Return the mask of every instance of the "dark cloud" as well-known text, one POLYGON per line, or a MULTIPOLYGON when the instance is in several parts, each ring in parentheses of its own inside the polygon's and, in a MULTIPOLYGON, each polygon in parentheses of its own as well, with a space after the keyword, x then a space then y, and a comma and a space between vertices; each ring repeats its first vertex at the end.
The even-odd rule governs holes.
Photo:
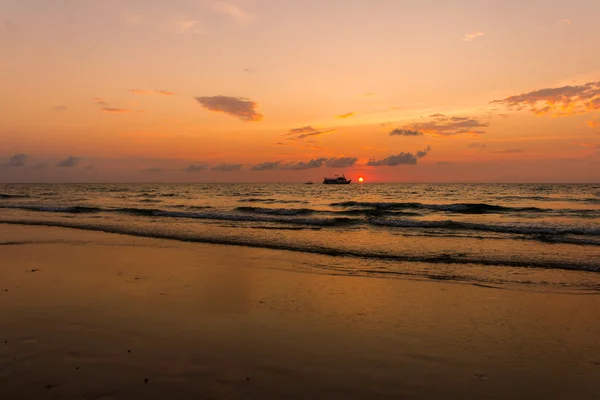
POLYGON ((166 172, 164 168, 155 167, 151 167, 141 171, 144 173, 150 173, 150 174, 166 172))
POLYGON ((335 131, 334 129, 322 130, 317 129, 310 126, 306 126, 304 127, 291 129, 287 134, 287 136, 291 136, 295 139, 303 139, 309 137, 318 136, 335 131))
POLYGON ((562 116, 573 115, 590 111, 600 109, 600 81, 596 82, 590 82, 580 85, 570 85, 554 88, 546 88, 537 90, 492 101, 491 104, 501 104, 505 106, 509 109, 520 111, 526 109, 537 115, 540 115, 553 112, 556 116, 562 116))
POLYGON ((81 159, 80 157, 69 156, 64 160, 60 161, 57 165, 57 167, 74 167, 79 164, 79 163, 81 159))
POLYGON ((16 154, 10 157, 6 165, 7 166, 16 167, 20 167, 25 166, 28 157, 26 154, 20 153, 21 154, 16 154))
POLYGON ((319 168, 323 166, 328 159, 326 158, 320 158, 316 159, 312 159, 307 162, 292 162, 285 165, 281 167, 281 169, 294 170, 303 170, 308 169, 319 168))
POLYGON ((388 133, 392 136, 396 135, 403 136, 422 136, 423 132, 418 131, 414 130, 404 129, 395 129, 388 133))
POLYGON ((258 164, 252 166, 251 170, 256 171, 274 170, 278 168, 280 163, 279 161, 275 162, 265 162, 258 164))
POLYGON ((336 168, 342 168, 349 167, 354 165, 358 159, 355 157, 341 157, 339 158, 331 158, 326 161, 325 164, 327 167, 336 168))
POLYGON ((119 108, 103 107, 101 110, 105 112, 114 113, 139 113, 143 111, 141 110, 135 110, 131 109, 119 108))
POLYGON ((411 152, 406 153, 402 152, 396 155, 393 155, 383 159, 371 159, 367 162, 366 166, 387 166, 410 165, 416 165, 419 158, 425 157, 432 148, 428 147, 425 150, 417 152, 415 156, 411 152))
POLYGON ((134 94, 143 95, 161 95, 168 96, 175 95, 175 93, 170 91, 164 90, 149 90, 131 89, 130 92, 134 94))
POLYGON ((213 96, 195 97, 196 101, 209 111, 220 112, 234 116, 244 121, 260 121, 264 116, 255 110, 258 106, 256 102, 244 98, 224 96, 218 96, 213 96))
POLYGON ((456 116, 452 117, 437 113, 429 116, 430 120, 423 122, 419 122, 408 125, 395 130, 396 131, 413 131, 441 136, 448 136, 460 134, 481 134, 485 133, 485 128, 489 127, 489 122, 471 117, 460 117, 456 116))
POLYGON ((209 169, 209 166, 206 164, 190 164, 185 170, 190 173, 195 173, 207 170, 209 169))
POLYGON ((211 169, 213 171, 223 172, 238 171, 242 168, 242 164, 229 164, 224 163, 213 166, 211 169))
POLYGON ((474 142, 472 143, 471 143, 466 147, 471 148, 475 148, 482 149, 486 147, 486 144, 484 143, 474 142))
POLYGON ((57 106, 55 106, 52 108, 53 110, 58 112, 62 112, 67 110, 67 106, 61 105, 57 106))
POLYGON ((419 151, 416 153, 416 157, 418 158, 422 158, 426 156, 431 149, 431 148, 429 145, 425 150, 421 151, 419 151))

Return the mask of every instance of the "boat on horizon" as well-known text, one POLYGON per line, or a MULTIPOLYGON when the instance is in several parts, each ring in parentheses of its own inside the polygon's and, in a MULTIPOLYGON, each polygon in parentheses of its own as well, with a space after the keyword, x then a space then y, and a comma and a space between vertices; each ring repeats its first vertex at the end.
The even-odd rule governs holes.
POLYGON ((314 184, 313 183, 312 181, 308 181, 306 182, 305 183, 305 184, 310 185, 314 184))
POLYGON ((331 178, 325 177, 323 183, 324 184, 350 184, 351 180, 347 180, 344 175, 345 174, 339 175, 336 174, 335 177, 331 178))

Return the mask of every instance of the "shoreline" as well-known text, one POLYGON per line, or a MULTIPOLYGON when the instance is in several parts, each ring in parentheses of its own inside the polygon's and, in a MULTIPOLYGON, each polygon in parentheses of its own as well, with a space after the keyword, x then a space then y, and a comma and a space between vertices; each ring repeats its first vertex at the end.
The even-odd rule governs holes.
POLYGON ((186 398, 443 398, 473 398, 550 399, 593 398, 600 395, 600 297, 561 293, 497 289, 443 281, 408 279, 374 279, 369 277, 314 273, 301 267, 319 261, 317 256, 285 258, 283 251, 189 243, 56 228, 0 225, 0 241, 14 243, 0 245, 0 397, 13 398, 186 398))

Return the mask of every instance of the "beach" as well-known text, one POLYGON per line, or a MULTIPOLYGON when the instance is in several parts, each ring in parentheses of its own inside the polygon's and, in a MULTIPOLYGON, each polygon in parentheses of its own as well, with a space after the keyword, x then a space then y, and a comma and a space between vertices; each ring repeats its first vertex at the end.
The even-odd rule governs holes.
POLYGON ((600 299, 597 291, 566 291, 505 285, 499 287, 434 279, 351 276, 326 269, 317 274, 315 265, 352 263, 353 259, 269 249, 185 242, 61 228, 1 224, 0 233, 0 398, 100 399, 225 398, 415 398, 594 399, 600 395, 600 299))

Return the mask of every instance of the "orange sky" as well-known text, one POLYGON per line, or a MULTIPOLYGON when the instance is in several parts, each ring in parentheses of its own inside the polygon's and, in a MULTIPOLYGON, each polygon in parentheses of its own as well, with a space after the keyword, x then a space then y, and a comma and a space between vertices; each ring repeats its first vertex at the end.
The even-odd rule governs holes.
POLYGON ((0 78, 3 95, 0 100, 0 182, 172 181, 201 182, 240 181, 302 181, 340 173, 369 181, 600 182, 600 102, 599 1, 589 0, 562 2, 535 1, 331 0, 233 0, 229 1, 197 0, 66 0, 58 3, 41 0, 5 0, 0 3, 0 78))

